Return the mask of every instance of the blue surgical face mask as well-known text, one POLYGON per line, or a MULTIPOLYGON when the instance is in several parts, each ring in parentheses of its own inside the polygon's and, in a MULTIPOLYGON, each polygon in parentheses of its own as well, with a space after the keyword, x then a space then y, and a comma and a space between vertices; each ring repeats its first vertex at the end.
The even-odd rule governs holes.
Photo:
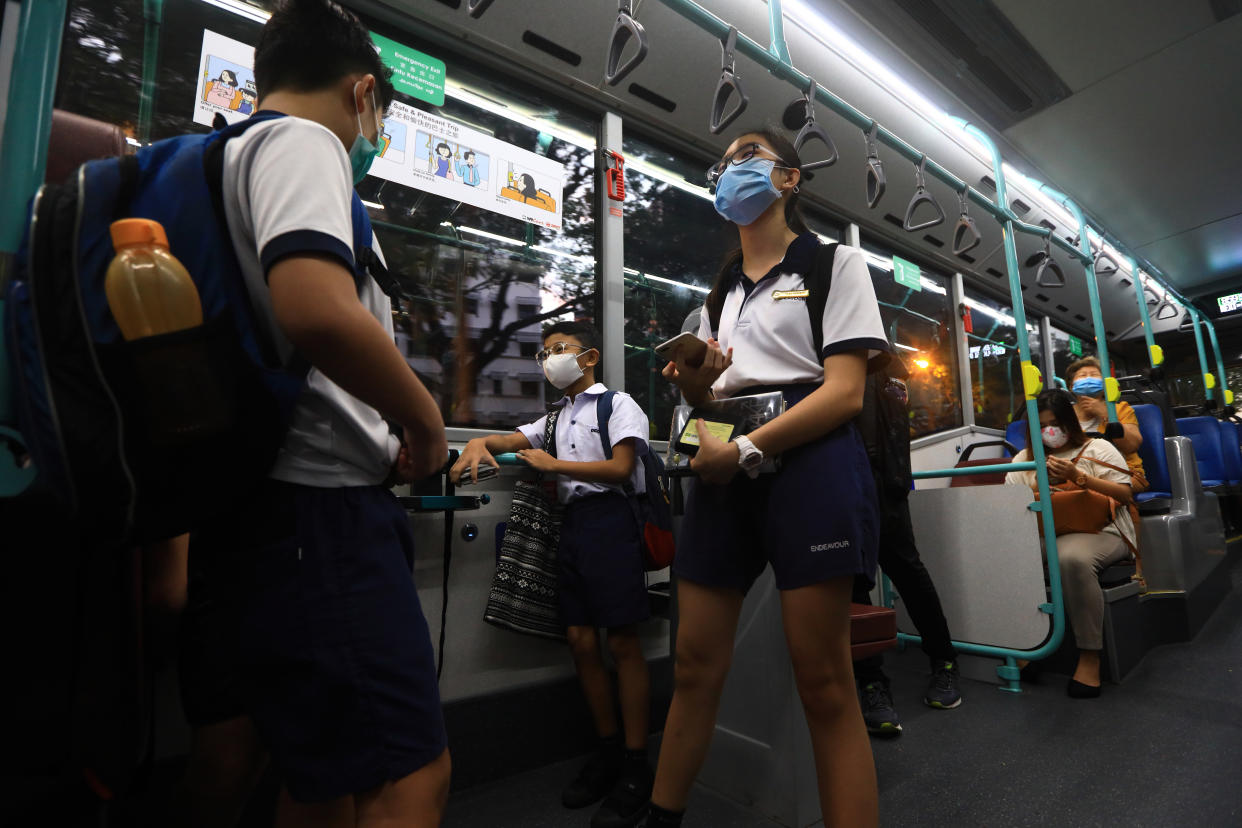
POLYGON ((1075 394, 1087 396, 1095 396, 1104 392, 1104 382, 1102 378, 1096 377, 1084 377, 1078 379, 1073 383, 1072 390, 1075 394))
POLYGON ((771 181, 771 174, 776 165, 774 160, 754 157, 738 165, 729 165, 716 183, 715 206, 718 213, 727 220, 741 226, 749 225, 759 218, 782 195, 771 181))
MULTIPOLYGON (((365 136, 362 128, 360 112, 357 117, 359 131, 349 151, 349 155, 354 185, 360 184, 367 174, 373 161, 379 152, 379 148, 365 136)), ((371 95, 372 108, 375 115, 377 138, 380 133, 380 122, 378 118, 378 112, 375 102, 374 91, 371 95)), ((354 84, 355 94, 358 84, 354 84)))

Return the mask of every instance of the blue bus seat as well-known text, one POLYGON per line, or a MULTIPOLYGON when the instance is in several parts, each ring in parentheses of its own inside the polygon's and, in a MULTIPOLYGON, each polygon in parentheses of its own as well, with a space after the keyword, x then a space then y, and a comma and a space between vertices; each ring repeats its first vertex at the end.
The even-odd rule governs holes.
POLYGON ((1006 435, 1005 439, 1019 451, 1026 448, 1028 440, 1028 422, 1024 419, 1011 422, 1006 429, 1006 435))
POLYGON ((1238 426, 1230 421, 1218 421, 1221 450, 1223 458, 1223 465, 1227 480, 1232 487, 1242 485, 1242 439, 1238 426))
POLYGON ((1165 446, 1165 420, 1159 406, 1152 404, 1139 404, 1132 406, 1138 420, 1142 441, 1138 453, 1143 464, 1144 473, 1149 482, 1149 490, 1135 496, 1136 503, 1140 505, 1156 500, 1165 501, 1172 497, 1172 488, 1165 446))
POLYGON ((1226 485, 1226 476, 1221 448, 1219 421, 1209 416, 1178 418, 1177 423, 1182 435, 1189 437, 1192 443, 1201 478, 1201 483, 1205 489, 1221 487, 1226 485))

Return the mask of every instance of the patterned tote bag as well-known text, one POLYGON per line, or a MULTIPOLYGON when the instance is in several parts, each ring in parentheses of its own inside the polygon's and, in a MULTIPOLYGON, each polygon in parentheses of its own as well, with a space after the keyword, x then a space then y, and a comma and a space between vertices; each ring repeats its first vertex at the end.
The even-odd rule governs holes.
MULTIPOLYGON (((562 510, 554 495, 548 496, 543 477, 541 473, 532 480, 519 480, 514 487, 510 515, 497 557, 496 568, 484 616, 486 622, 511 631, 549 638, 565 640, 565 629, 560 619, 557 594, 558 574, 557 556, 562 510)), ((560 413, 560 409, 549 413, 544 434, 544 449, 555 457, 555 428, 560 413)))

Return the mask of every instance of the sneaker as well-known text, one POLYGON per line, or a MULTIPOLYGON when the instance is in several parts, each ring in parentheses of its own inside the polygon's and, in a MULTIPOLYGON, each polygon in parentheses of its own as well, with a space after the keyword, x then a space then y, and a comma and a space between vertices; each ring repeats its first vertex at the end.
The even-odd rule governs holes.
POLYGON ((876 681, 862 686, 862 709, 864 721, 868 731, 873 734, 894 736, 903 732, 899 717, 894 708, 891 694, 887 682, 876 681))
POLYGON ((961 704, 961 696, 958 686, 959 669, 954 661, 940 661, 933 664, 931 678, 924 699, 925 704, 933 708, 946 709, 953 709, 961 704))
POLYGON ((628 769, 622 773, 611 793, 604 801, 592 817, 591 828, 634 828, 647 813, 654 780, 654 775, 649 765, 644 763, 628 769))
POLYGON ((577 775, 562 792, 562 802, 565 807, 571 809, 585 808, 605 797, 616 785, 620 772, 619 757, 615 759, 598 750, 582 767, 577 775))

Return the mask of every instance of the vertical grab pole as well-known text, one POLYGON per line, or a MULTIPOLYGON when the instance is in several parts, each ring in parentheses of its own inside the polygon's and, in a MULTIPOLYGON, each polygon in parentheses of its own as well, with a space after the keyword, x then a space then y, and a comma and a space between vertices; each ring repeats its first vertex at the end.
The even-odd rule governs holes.
MULTIPOLYGON (((1030 509, 1039 513, 1044 531, 1053 624, 1051 637, 1040 649, 1045 656, 1055 652, 1063 640, 1065 625, 1064 604, 1054 522, 1051 508, 1046 508, 1051 501, 1048 477, 1035 397, 1042 388, 1042 378, 1038 369, 1031 362, 1013 219, 1007 208, 1008 202, 1002 159, 999 150, 987 134, 973 125, 959 119, 954 119, 960 126, 989 150, 992 159, 993 175, 996 185, 996 205, 1005 210, 1006 216, 1002 222, 1002 231, 1012 308, 1016 322, 1015 331, 1022 368, 1029 446, 1036 473, 1039 501, 1030 505, 1030 509)), ((997 668, 998 676, 1008 683, 1003 689, 1019 693, 1018 671, 1012 658, 1007 658, 1004 666, 997 668)))
POLYGON ((1141 320, 1147 345, 1148 352, 1151 368, 1158 368, 1163 362, 1163 351, 1156 345, 1147 306, 1147 302, 1138 264, 1133 256, 1128 256, 1128 260, 1131 271, 1132 280, 1135 288, 1141 320))
POLYGON ((1210 371, 1200 324, 1200 316, 1190 303, 1186 302, 1183 307, 1190 316, 1192 321, 1201 370, 1201 376, 1204 384, 1205 400, 1210 401, 1215 399, 1214 389, 1215 379, 1210 371))
POLYGON ((770 38, 769 53, 778 60, 787 65, 791 65, 791 59, 784 36, 782 4, 780 0, 768 0, 770 31, 770 38))
POLYGON ((158 52, 163 14, 164 0, 144 0, 144 41, 142 79, 140 94, 137 139, 144 143, 149 143, 157 83, 158 61, 158 52))
POLYGON ((1078 225, 1079 251, 1089 259, 1084 264, 1085 274, 1096 342, 1096 348, 1106 386, 1105 399, 1109 423, 1118 422, 1116 412, 1115 402, 1119 397, 1119 390, 1116 381, 1112 376, 1107 347, 1106 334, 1099 297, 1097 278, 1085 219, 1078 205, 1064 194, 1043 183, 1038 183, 1039 189, 1058 201, 1070 211, 1078 225))
POLYGON ((1225 366, 1213 323, 1205 317, 1201 319, 1208 332, 1217 367, 1217 382, 1221 390, 1220 396, 1223 405, 1232 405, 1234 394, 1229 388, 1225 366))

